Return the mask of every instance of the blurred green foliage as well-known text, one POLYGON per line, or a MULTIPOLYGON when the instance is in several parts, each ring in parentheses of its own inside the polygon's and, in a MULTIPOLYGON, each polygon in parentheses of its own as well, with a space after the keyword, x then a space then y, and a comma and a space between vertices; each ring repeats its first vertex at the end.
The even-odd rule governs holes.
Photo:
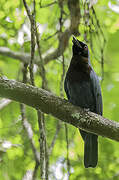
MULTIPOLYGON (((30 143, 22 126, 21 120, 19 103, 11 102, 10 104, 0 110, 0 180, 21 180, 28 170, 33 170, 35 163, 30 143), (5 142, 7 142, 7 146, 5 146, 5 142), (10 142, 12 146, 8 146, 10 142)), ((107 40, 104 55, 104 79, 101 84, 103 97, 104 111, 104 116, 112 120, 119 121, 119 53, 119 16, 117 12, 114 12, 117 6, 119 10, 119 2, 116 0, 111 5, 112 1, 100 0, 94 6, 96 13, 107 40), (115 6, 115 9, 111 7, 115 6)), ((98 166, 94 169, 85 169, 83 165, 83 142, 77 129, 69 125, 68 124, 69 140, 69 156, 71 168, 71 180, 115 180, 119 180, 119 144, 103 137, 99 137, 99 161, 98 166)), ((1 0, 0 5, 0 46, 4 46, 9 48, 14 51, 25 52, 30 52, 30 37, 29 28, 30 28, 24 7, 22 1, 15 1, 13 0, 9 1, 1 0)), ((42 53, 46 53, 51 47, 56 48, 58 43, 56 35, 46 40, 48 37, 53 35, 58 29, 57 25, 60 14, 59 6, 55 3, 52 7, 40 8, 39 1, 37 0, 36 7, 36 19, 38 23, 38 27, 40 32, 40 41, 42 53)), ((50 176, 52 180, 55 179, 62 180, 66 178, 67 171, 66 164, 66 141, 64 124, 62 124, 61 129, 59 133, 52 153, 50 157, 50 176)), ((50 62, 45 66, 49 89, 60 97, 60 84, 62 72, 62 59, 60 56, 59 58, 50 62)), ((18 61, 0 54, 0 73, 10 79, 22 80, 22 69, 21 71, 22 63, 18 61)), ((39 138, 39 133, 37 121, 37 115, 35 110, 29 107, 26 107, 28 121, 31 123, 34 133, 33 137, 37 148, 40 149, 38 140, 39 138)), ((56 128, 57 122, 55 118, 49 115, 45 115, 47 139, 49 146, 52 141, 56 128)), ((91 60, 94 68, 98 75, 101 76, 101 68, 100 59, 95 57, 93 53, 91 53, 91 60)), ((65 62, 65 68, 67 69, 69 63, 72 55, 71 49, 72 43, 70 38, 69 45, 64 54, 65 62)), ((95 55, 100 55, 100 44, 99 40, 95 38, 95 32, 93 41, 95 55)), ((37 86, 41 87, 41 79, 38 72, 35 75, 35 81, 37 86)), ((81 24, 79 28, 81 34, 80 39, 83 39, 83 31, 84 25, 81 24)), ((64 3, 65 12, 67 13, 66 20, 69 20, 67 4, 64 3)), ((44 5, 53 2, 50 0, 43 1, 44 5)), ((27 4, 31 4, 29 0, 27 4)))

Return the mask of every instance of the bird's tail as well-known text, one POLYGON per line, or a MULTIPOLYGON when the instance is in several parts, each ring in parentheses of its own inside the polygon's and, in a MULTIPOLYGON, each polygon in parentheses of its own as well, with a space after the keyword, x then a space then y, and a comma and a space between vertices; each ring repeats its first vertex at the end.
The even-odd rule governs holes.
POLYGON ((85 168, 92 167, 94 167, 92 168, 96 167, 98 160, 98 136, 90 133, 85 132, 81 130, 81 132, 80 130, 82 136, 84 140, 84 162, 85 168))

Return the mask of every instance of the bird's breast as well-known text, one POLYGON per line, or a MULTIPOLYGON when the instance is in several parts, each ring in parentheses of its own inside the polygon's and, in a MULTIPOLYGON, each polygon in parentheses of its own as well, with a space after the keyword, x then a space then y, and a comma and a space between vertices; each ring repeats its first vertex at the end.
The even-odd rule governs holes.
POLYGON ((67 73, 68 80, 72 83, 73 82, 80 82, 78 83, 85 81, 90 81, 90 72, 88 70, 81 68, 83 69, 79 69, 78 67, 78 70, 74 69, 69 69, 67 73))
POLYGON ((81 79, 77 81, 76 80, 74 81, 69 81, 67 82, 69 93, 70 98, 69 101, 73 104, 79 106, 83 108, 87 108, 91 110, 91 111, 95 111, 95 99, 92 92, 92 86, 91 88, 90 78, 89 80, 85 79, 87 80, 82 79, 81 81, 81 79))

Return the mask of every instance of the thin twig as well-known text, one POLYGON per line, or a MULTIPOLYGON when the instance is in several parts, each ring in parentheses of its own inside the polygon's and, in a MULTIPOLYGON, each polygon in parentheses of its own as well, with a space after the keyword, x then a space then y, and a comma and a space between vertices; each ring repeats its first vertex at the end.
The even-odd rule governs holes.
MULTIPOLYGON (((36 148, 35 145, 33 138, 33 131, 29 122, 27 121, 26 117, 25 113, 26 114, 25 110, 25 106, 24 104, 20 104, 21 113, 22 121, 23 126, 27 134, 30 141, 31 145, 35 160, 36 165, 35 166, 33 173, 32 180, 35 180, 36 178, 38 168, 40 164, 40 162, 39 153, 38 153, 36 148)), ((28 64, 24 64, 23 71, 23 83, 27 83, 27 70, 28 64)))
POLYGON ((92 5, 91 9, 96 21, 97 29, 98 29, 97 34, 99 30, 99 32, 100 32, 103 38, 103 42, 101 48, 101 62, 102 76, 102 81, 100 82, 103 82, 104 78, 104 50, 106 42, 105 36, 100 24, 99 19, 98 19, 94 8, 92 5))
POLYGON ((104 78, 104 47, 102 47, 101 50, 101 63, 102 75, 101 84, 103 82, 104 78))
MULTIPOLYGON (((68 128, 66 123, 64 123, 65 129, 66 140, 67 148, 67 166, 68 176, 68 180, 70 179, 70 167, 69 152, 69 148, 68 133, 68 128)), ((65 73, 65 66, 64 55, 62 52, 62 72, 60 84, 60 96, 63 97, 64 97, 63 89, 63 85, 65 73)), ((63 1, 59 1, 60 11, 60 16, 59 20, 60 26, 60 31, 62 34, 63 19, 63 1)))
POLYGON ((38 119, 38 123, 40 132, 40 141, 39 139, 40 143, 40 173, 41 179, 49 179, 45 177, 47 177, 48 176, 48 172, 46 172, 46 168, 48 168, 45 166, 49 164, 46 162, 46 156, 47 158, 46 152, 47 154, 46 150, 47 151, 46 143, 46 139, 44 123, 43 124, 44 118, 44 114, 39 110, 37 110, 38 119))
POLYGON ((61 122, 59 121, 58 120, 55 133, 50 146, 49 145, 49 149, 48 154, 51 155, 56 141, 58 134, 61 128, 61 122))
POLYGON ((32 180, 36 180, 37 173, 39 166, 40 163, 36 161, 34 170, 33 171, 32 180))
POLYGON ((42 39, 45 41, 46 41, 55 36, 55 34, 56 36, 59 31, 56 31, 55 33, 51 35, 46 38, 42 39))
POLYGON ((57 3, 57 1, 55 1, 51 3, 44 5, 42 5, 42 0, 40 0, 40 4, 39 2, 40 8, 45 8, 53 5, 57 3))
POLYGON ((33 71, 34 61, 35 47, 35 0, 33 2, 33 13, 31 13, 29 8, 25 0, 23 0, 24 6, 26 10, 28 16, 31 24, 31 57, 29 67, 30 73, 30 77, 31 83, 34 87, 35 84, 34 83, 34 75, 33 71))
POLYGON ((35 146, 35 143, 33 139, 33 131, 30 124, 27 120, 25 114, 25 105, 21 104, 20 105, 21 109, 21 113, 23 126, 25 130, 26 131, 31 144, 32 150, 34 154, 35 160, 39 165, 40 163, 39 154, 35 146))
POLYGON ((29 67, 30 71, 30 75, 31 83, 33 86, 35 85, 34 80, 34 75, 33 71, 34 63, 35 47, 35 0, 33 4, 34 4, 34 6, 32 15, 31 28, 31 58, 29 67))
POLYGON ((35 25, 35 30, 36 42, 38 47, 38 51, 40 59, 39 64, 40 62, 39 67, 42 80, 42 88, 44 89, 48 89, 47 86, 48 83, 47 82, 45 72, 44 61, 42 57, 40 45, 38 33, 36 25, 36 22, 35 25))
POLYGON ((30 21, 32 22, 32 16, 29 8, 26 2, 26 0, 23 0, 24 6, 25 8, 30 21))
POLYGON ((66 123, 65 124, 65 131, 66 137, 67 151, 67 166, 68 176, 68 180, 70 179, 70 166, 69 153, 69 146, 68 133, 68 127, 66 123))
MULTIPOLYGON (((31 24, 31 58, 29 67, 30 73, 30 77, 31 83, 34 87, 35 86, 34 79, 34 75, 33 70, 34 62, 35 46, 35 13, 36 15, 35 6, 35 0, 33 2, 33 13, 31 14, 28 6, 27 5, 26 1, 24 0, 22 1, 24 1, 24 5, 26 9, 27 13, 28 16, 31 24)), ((23 115, 23 111, 25 107, 23 106, 25 105, 21 104, 21 107, 23 119, 23 125, 26 129, 27 132, 29 136, 29 138, 31 141, 32 149, 34 153, 35 157, 35 161, 36 161, 35 167, 33 173, 32 179, 35 180, 36 178, 38 168, 40 164, 40 161, 38 152, 37 152, 35 147, 34 142, 31 135, 31 130, 32 130, 30 125, 26 119, 23 115)), ((24 82, 27 77, 25 77, 26 73, 25 71, 24 74, 24 79, 23 77, 24 81, 23 79, 24 82)))
MULTIPOLYGON (((48 154, 47 143, 45 129, 45 124, 44 117, 45 119, 44 113, 42 113, 39 109, 37 112, 38 116, 38 120, 40 133, 40 155, 41 159, 40 159, 42 163, 41 163, 42 165, 40 166, 41 174, 41 179, 43 178, 47 180, 48 180, 49 170, 49 158, 48 154)), ((35 30, 36 42, 38 47, 38 51, 40 59, 40 63, 39 67, 42 80, 42 88, 44 89, 48 89, 47 86, 48 82, 47 84, 45 69, 44 66, 44 62, 42 57, 40 45, 38 33, 36 24, 36 20, 35 23, 35 30)))
MULTIPOLYGON (((35 17, 36 13, 35 6, 35 0, 33 2, 33 11, 32 15, 28 15, 29 19, 30 19, 31 27, 31 54, 30 67, 30 75, 31 83, 34 87, 35 86, 34 77, 33 68, 34 62, 35 46, 35 37, 36 35, 37 47, 38 45, 39 55, 41 60, 40 63, 42 82, 42 88, 45 88, 45 71, 44 67, 40 50, 40 48, 38 36, 36 24, 35 17)), ((49 165, 47 149, 46 140, 45 130, 44 115, 40 110, 37 110, 38 117, 38 121, 40 133, 40 167, 41 179, 48 179, 48 165, 49 165)), ((37 162, 34 170, 34 174, 38 167, 38 165, 37 162)), ((28 9, 27 11, 27 15, 29 13, 28 9)), ((28 8, 27 5, 26 7, 28 8)), ((35 174, 34 175, 35 177, 35 174)))
POLYGON ((97 17, 94 7, 92 5, 91 9, 96 21, 96 26, 97 24, 98 29, 101 33, 104 39, 104 41, 106 41, 105 36, 102 29, 98 18, 97 17))
POLYGON ((84 18, 83 16, 85 25, 84 35, 84 38, 86 42, 89 40, 89 36, 90 37, 90 46, 94 56, 95 56, 95 53, 93 45, 93 39, 92 32, 95 32, 96 37, 99 39, 100 45, 99 43, 100 53, 101 55, 95 59, 100 59, 101 64, 102 78, 101 82, 103 81, 104 77, 104 49, 106 42, 105 36, 99 21, 99 19, 98 19, 94 8, 92 4, 90 7, 90 2, 86 1, 84 4, 84 18), (92 15, 89 14, 92 13, 92 15), (89 35, 88 34, 89 32, 89 35))

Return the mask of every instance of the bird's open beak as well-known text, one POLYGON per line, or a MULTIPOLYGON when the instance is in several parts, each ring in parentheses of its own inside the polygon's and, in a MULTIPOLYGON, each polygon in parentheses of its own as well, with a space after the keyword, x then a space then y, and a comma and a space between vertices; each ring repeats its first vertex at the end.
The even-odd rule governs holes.
POLYGON ((83 49, 82 48, 80 41, 79 42, 73 34, 73 41, 72 39, 73 44, 76 44, 79 48, 83 49))

